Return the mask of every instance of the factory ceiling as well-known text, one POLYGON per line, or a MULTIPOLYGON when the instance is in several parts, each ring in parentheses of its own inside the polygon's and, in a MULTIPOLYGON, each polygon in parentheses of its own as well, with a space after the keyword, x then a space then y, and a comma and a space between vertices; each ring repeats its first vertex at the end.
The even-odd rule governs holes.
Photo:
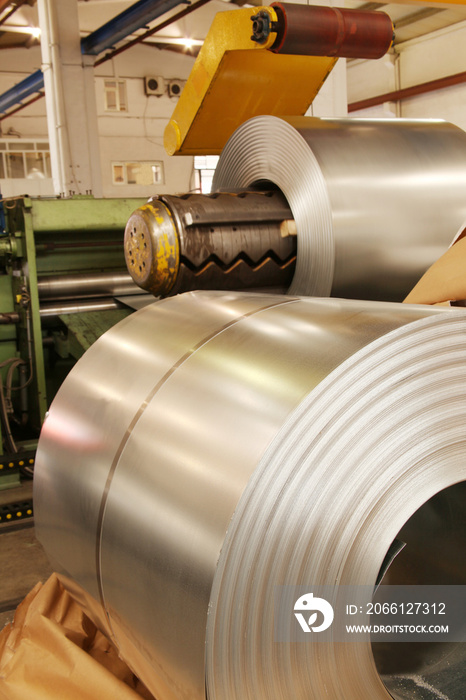
MULTIPOLYGON (((459 4, 442 6, 415 2, 408 4, 386 4, 356 0, 344 0, 341 4, 350 9, 382 10, 390 15, 395 27, 396 45, 466 20, 466 5, 459 4)), ((160 49, 181 52, 196 56, 216 13, 247 5, 241 0, 210 0, 180 20, 175 21, 180 9, 176 8, 149 24, 150 28, 160 25, 162 21, 165 26, 159 31, 144 39, 144 43, 160 49), (169 23, 171 16, 175 20, 169 23)), ((40 43, 40 35, 36 0, 0 0, 0 50, 15 48, 30 48, 40 43)), ((86 36, 135 3, 128 0, 78 0, 80 27, 82 38, 86 36)), ((143 34, 147 27, 134 33, 124 42, 143 34)), ((259 0, 250 0, 249 5, 263 5, 259 0)))

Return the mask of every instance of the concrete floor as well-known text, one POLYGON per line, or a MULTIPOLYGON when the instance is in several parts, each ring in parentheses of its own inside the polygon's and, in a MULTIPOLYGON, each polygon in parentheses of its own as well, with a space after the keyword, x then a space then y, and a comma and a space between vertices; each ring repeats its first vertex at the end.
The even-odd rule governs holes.
MULTIPOLYGON (((0 630, 12 620, 17 606, 38 581, 45 582, 53 571, 42 547, 36 538, 32 518, 24 520, 20 520, 12 524, 0 525, 0 630)), ((32 482, 26 481, 18 488, 5 490, 0 492, 0 504, 30 499, 32 495, 32 482)))

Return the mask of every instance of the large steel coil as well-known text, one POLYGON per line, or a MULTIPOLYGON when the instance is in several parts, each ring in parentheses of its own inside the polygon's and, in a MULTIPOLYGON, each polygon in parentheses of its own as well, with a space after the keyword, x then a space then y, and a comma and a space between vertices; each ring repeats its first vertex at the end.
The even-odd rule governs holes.
POLYGON ((374 586, 392 543, 401 534, 406 546, 389 568, 392 583, 464 584, 466 441, 466 317, 463 311, 387 303, 199 291, 160 301, 133 314, 102 336, 76 365, 57 394, 44 424, 36 460, 35 517, 38 537, 62 573, 64 583, 118 646, 122 656, 160 700, 385 700, 409 696, 463 698, 466 686, 462 645, 438 646, 426 652, 404 650, 401 663, 389 648, 378 661, 368 638, 357 644, 278 644, 274 638, 274 598, 278 586, 374 586))
POLYGON ((466 133, 451 124, 432 120, 404 120, 326 119, 262 116, 250 120, 238 128, 223 149, 214 177, 213 188, 218 191, 243 190, 252 187, 268 189, 271 183, 279 188, 285 196, 297 226, 298 240, 296 272, 288 293, 297 294, 402 301, 427 268, 445 252, 466 215, 466 133))

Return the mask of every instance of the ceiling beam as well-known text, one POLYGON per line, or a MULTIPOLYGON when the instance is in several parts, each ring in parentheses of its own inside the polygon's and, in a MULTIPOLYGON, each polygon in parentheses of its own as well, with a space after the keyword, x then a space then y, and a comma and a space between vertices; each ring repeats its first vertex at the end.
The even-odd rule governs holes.
MULTIPOLYGON (((149 21, 167 12, 169 8, 181 4, 184 0, 140 0, 97 30, 81 40, 81 49, 83 54, 89 54, 100 53, 130 34, 136 29, 143 27, 149 21)), ((0 113, 4 113, 9 109, 34 93, 40 91, 45 86, 42 72, 40 69, 0 96, 0 113)))
POLYGON ((429 8, 424 8, 421 10, 412 13, 394 22, 395 30, 411 25, 417 22, 422 21, 445 11, 445 7, 442 8, 433 7, 429 8))
POLYGON ((114 45, 137 30, 145 26, 152 21, 180 4, 184 0, 141 0, 131 6, 101 27, 90 34, 81 40, 81 48, 83 54, 92 55, 97 55, 114 45))
POLYGON ((8 90, 0 96, 0 113, 4 113, 4 112, 28 97, 33 94, 39 91, 43 88, 44 84, 42 71, 39 69, 25 79, 8 90))

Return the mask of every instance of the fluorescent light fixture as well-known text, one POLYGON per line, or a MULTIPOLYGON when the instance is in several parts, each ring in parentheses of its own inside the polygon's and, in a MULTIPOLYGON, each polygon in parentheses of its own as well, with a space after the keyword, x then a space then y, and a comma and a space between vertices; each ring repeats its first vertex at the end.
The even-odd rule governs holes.
POLYGON ((31 27, 23 25, 11 25, 5 24, 2 28, 3 31, 15 33, 28 34, 36 38, 39 38, 41 34, 40 28, 36 27, 31 27))
POLYGON ((192 48, 196 46, 202 46, 204 42, 203 41, 185 37, 168 37, 164 36, 154 35, 151 39, 152 42, 160 44, 166 44, 177 45, 182 46, 188 49, 192 48))

